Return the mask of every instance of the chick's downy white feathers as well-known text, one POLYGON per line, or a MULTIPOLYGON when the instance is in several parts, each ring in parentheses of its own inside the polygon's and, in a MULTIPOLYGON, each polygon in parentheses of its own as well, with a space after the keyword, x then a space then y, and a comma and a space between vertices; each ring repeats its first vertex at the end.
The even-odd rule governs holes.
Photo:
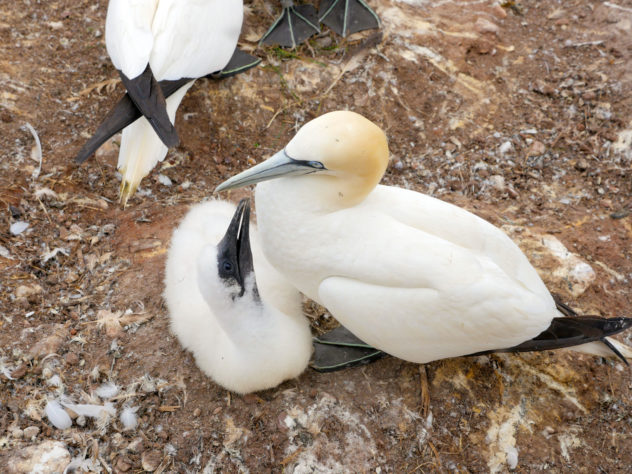
POLYGON ((234 204, 221 201, 209 201, 193 207, 173 234, 166 267, 165 284, 165 296, 171 320, 171 328, 183 346, 192 352, 199 367, 216 382, 233 392, 244 393, 271 388, 288 379, 298 376, 306 367, 311 353, 311 336, 308 323, 301 310, 301 295, 268 264, 259 248, 255 231, 251 226, 251 242, 255 273, 247 277, 245 285, 247 289, 243 297, 235 297, 230 287, 218 277, 216 246, 225 234, 235 210, 234 204), (252 297, 255 274, 261 300, 252 297))

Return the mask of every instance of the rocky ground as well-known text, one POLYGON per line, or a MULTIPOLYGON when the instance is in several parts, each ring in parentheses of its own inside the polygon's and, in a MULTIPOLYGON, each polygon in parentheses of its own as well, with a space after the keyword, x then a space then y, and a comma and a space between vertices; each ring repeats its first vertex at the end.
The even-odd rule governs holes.
MULTIPOLYGON (((220 181, 276 152, 303 123, 324 112, 346 108, 362 113, 387 131, 393 158, 384 182, 427 193, 464 207, 503 227, 523 248, 550 288, 581 312, 613 316, 631 315, 632 171, 632 0, 607 1, 369 0, 383 20, 383 29, 341 39, 326 30, 294 52, 255 46, 277 11, 278 2, 248 1, 241 46, 264 59, 261 67, 222 82, 199 80, 183 101, 176 121, 182 142, 146 180, 125 210, 117 206, 116 137, 80 169, 71 164, 72 158, 123 90, 108 59, 103 40, 106 1, 0 1, 0 272, 0 472, 62 472, 68 465, 91 472, 345 472, 474 472, 533 471, 624 472, 632 465, 632 373, 620 362, 563 352, 450 359, 419 366, 389 357, 366 367, 330 374, 307 372, 277 388, 245 397, 233 395, 208 380, 170 334, 162 293, 163 266, 171 232, 190 204, 205 199, 220 181), (64 395, 75 403, 110 404, 101 417, 77 416, 68 430, 55 429, 43 411, 47 403, 64 395), (139 426, 126 430, 119 416, 125 408, 135 408, 139 426), (430 408, 423 410, 422 387, 427 378, 430 408)), ((315 333, 334 324, 323 309, 307 306, 315 333)), ((231 194, 235 201, 249 191, 231 194)), ((632 345, 631 334, 619 338, 632 345)))

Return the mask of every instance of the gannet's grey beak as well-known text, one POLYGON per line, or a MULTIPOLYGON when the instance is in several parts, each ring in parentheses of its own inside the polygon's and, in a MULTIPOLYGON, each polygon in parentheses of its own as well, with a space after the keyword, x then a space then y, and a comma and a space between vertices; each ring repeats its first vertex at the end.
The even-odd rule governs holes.
POLYGON ((241 187, 272 179, 283 176, 298 175, 302 175, 322 171, 326 169, 322 163, 318 161, 314 161, 296 160, 286 155, 285 150, 282 150, 263 162, 230 178, 219 185, 214 191, 217 192, 241 187))

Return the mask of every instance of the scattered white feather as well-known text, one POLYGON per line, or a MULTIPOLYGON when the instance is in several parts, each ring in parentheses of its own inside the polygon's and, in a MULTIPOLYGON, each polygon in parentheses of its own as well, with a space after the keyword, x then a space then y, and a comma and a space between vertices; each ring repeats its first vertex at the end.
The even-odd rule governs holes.
POLYGON ((68 402, 62 401, 62 405, 66 408, 71 410, 80 416, 84 416, 94 418, 100 418, 104 414, 112 416, 116 416, 116 410, 114 406, 110 403, 106 403, 105 405, 85 404, 73 404, 68 402))
POLYGON ((166 381, 162 379, 158 378, 154 378, 147 374, 145 374, 141 379, 140 390, 145 393, 153 393, 160 390, 161 386, 166 385, 166 381))
POLYGON ((8 380, 15 380, 11 375, 14 369, 10 368, 6 363, 6 358, 4 357, 0 357, 0 373, 4 375, 8 380))
POLYGON ((37 161, 39 164, 37 169, 33 171, 32 176, 33 179, 37 179, 40 174, 42 166, 42 157, 43 159, 41 143, 38 135, 35 129, 30 123, 26 122, 25 126, 34 138, 36 144, 36 148, 32 154, 32 158, 37 161))
POLYGON ((84 454, 76 457, 70 462, 63 472, 63 474, 67 474, 83 472, 102 472, 100 465, 96 464, 93 460, 89 458, 85 459, 85 452, 84 454))
POLYGON ((91 380, 96 381, 100 378, 100 374, 99 367, 97 366, 95 366, 90 373, 90 375, 89 375, 91 380))
POLYGON ((59 402, 55 400, 51 400, 46 404, 45 411, 46 415, 49 420, 56 428, 61 429, 67 429, 72 425, 72 421, 70 417, 66 411, 62 407, 59 402))
POLYGON ((114 397, 119 394, 120 389, 115 383, 111 382, 106 382, 96 389, 96 393, 100 398, 105 399, 109 399, 114 397))
POLYGON ((127 406, 123 408, 120 416, 120 420, 123 425, 125 430, 131 430, 136 428, 138 424, 138 420, 136 414, 138 407, 133 407, 127 406))
POLYGON ((5 247, 1 245, 0 246, 0 257, 2 257, 6 259, 12 259, 12 258, 8 249, 5 247))
POLYGON ((169 444, 166 445, 164 449, 165 454, 166 454, 173 457, 174 456, 177 454, 177 448, 173 445, 169 443, 169 444))
POLYGON ((46 263, 49 260, 56 257, 57 255, 61 253, 63 255, 68 256, 70 252, 66 249, 62 248, 57 247, 59 248, 56 248, 51 251, 47 252, 42 255, 42 263, 46 263))
POLYGON ((512 447, 507 448, 506 453, 506 461, 507 465, 510 469, 514 469, 517 467, 518 461, 518 452, 516 448, 512 446, 512 447))
POLYGON ((161 174, 159 174, 157 178, 158 178, 159 183, 166 186, 170 186, 172 185, 172 181, 168 176, 161 174))
POLYGON ((48 188, 39 188, 34 192, 35 197, 39 199, 44 198, 51 198, 56 199, 58 198, 58 194, 54 191, 48 188))
POLYGON ((55 374, 46 381, 46 384, 50 386, 59 387, 63 386, 62 385, 62 382, 60 377, 58 376, 60 375, 55 374))
POLYGON ((26 222, 21 221, 17 221, 10 225, 10 232, 11 234, 16 236, 20 234, 26 230, 29 226, 30 224, 26 222))

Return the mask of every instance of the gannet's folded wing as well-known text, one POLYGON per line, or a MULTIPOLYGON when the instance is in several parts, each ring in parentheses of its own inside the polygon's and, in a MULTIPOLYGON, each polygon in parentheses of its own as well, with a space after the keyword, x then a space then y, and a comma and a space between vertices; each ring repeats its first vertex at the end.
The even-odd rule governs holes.
POLYGON ((108 53, 116 69, 122 72, 129 78, 134 78, 140 75, 148 65, 154 42, 154 37, 152 31, 152 22, 157 6, 157 0, 110 0, 106 20, 106 45, 108 53))
POLYGON ((542 295, 549 294, 545 285, 520 248, 501 230, 487 221, 462 208, 432 197, 405 189, 379 185, 369 196, 362 205, 383 213, 404 224, 468 250, 475 254, 489 258, 509 276, 532 291, 542 295))
POLYGON ((243 19, 243 7, 241 2, 218 0, 161 0, 152 23, 152 29, 154 36, 154 45, 151 55, 150 62, 155 73, 159 80, 174 80, 183 77, 199 78, 221 70, 228 64, 236 47, 243 19), (214 24, 218 27, 210 30, 208 24, 214 24))
POLYGON ((176 146, 179 141, 177 133, 167 114, 165 98, 149 63, 154 46, 154 35, 152 31, 152 24, 156 9, 157 0, 112 0, 109 5, 106 23, 106 47, 114 65, 118 70, 123 83, 132 101, 149 122, 166 147, 176 146))
POLYGON ((319 297, 322 303, 342 324, 363 341, 394 356, 413 362, 423 363, 438 359, 515 346, 538 335, 547 328, 551 320, 549 304, 526 290, 521 292, 511 282, 507 287, 507 291, 503 291, 503 279, 484 274, 477 283, 463 286, 456 283, 452 289, 421 288, 381 285, 344 277, 329 277, 322 281, 319 287, 319 297))

